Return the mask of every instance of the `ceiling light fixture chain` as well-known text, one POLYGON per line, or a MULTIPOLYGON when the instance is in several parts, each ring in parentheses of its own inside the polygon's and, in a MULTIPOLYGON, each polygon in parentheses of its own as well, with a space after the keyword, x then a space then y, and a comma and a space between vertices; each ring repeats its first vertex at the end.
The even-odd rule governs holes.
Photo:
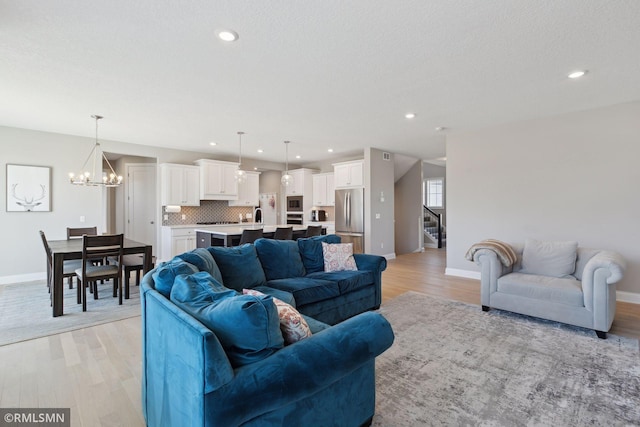
POLYGON ((237 133, 239 138, 239 152, 238 169, 236 169, 234 176, 236 182, 240 184, 245 182, 247 178, 246 172, 241 168, 242 164, 242 136, 246 133, 242 131, 238 131, 237 133))
POLYGON ((115 170, 101 149, 98 137, 98 121, 104 116, 96 115, 90 116, 95 119, 95 142, 93 147, 85 161, 78 176, 73 173, 69 173, 70 183, 74 185, 93 186, 116 187, 122 183, 123 177, 116 174, 115 170), (100 170, 102 166, 103 160, 107 165, 110 171, 109 175, 103 172, 100 180, 96 171, 100 170), (86 167, 93 156, 92 167, 92 172, 87 171, 86 167))
POLYGON ((290 142, 291 141, 284 141, 285 147, 286 156, 285 159, 285 174, 281 177, 281 182, 285 187, 292 186, 294 182, 294 178, 290 173, 289 175, 288 162, 288 146, 290 142))

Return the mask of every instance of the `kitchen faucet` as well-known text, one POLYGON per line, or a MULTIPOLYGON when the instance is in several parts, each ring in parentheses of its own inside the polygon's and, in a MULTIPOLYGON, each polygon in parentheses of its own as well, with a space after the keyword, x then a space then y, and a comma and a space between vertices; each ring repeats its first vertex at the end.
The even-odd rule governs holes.
POLYGON ((260 223, 262 223, 262 215, 263 213, 261 208, 258 207, 254 209, 253 216, 253 222, 255 226, 256 220, 257 212, 260 211, 261 215, 260 223))

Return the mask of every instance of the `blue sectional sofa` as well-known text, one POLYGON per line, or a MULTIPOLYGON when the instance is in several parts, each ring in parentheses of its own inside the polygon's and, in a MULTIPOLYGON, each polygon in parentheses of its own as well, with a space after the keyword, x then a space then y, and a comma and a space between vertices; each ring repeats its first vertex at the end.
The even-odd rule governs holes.
POLYGON ((143 340, 143 365, 142 398, 144 416, 148 426, 180 425, 199 426, 363 426, 371 423, 375 407, 375 358, 393 343, 393 330, 381 314, 367 311, 379 307, 381 299, 381 273, 387 267, 384 257, 360 254, 354 255, 358 271, 323 272, 322 242, 339 243, 339 236, 329 235, 294 241, 259 240, 252 244, 229 248, 212 247, 185 253, 147 273, 141 281, 143 340), (225 300, 230 293, 235 295, 246 288, 260 290, 265 296, 236 295, 233 300, 260 313, 266 323, 264 336, 255 332, 257 321, 245 324, 225 314, 220 324, 207 324, 202 315, 208 309, 190 300, 225 300), (310 337, 286 346, 273 333, 272 313, 274 296, 294 306, 303 314, 313 333, 310 337), (237 357, 237 348, 229 343, 228 330, 244 331, 236 334, 245 341, 257 342, 268 341, 268 347, 255 352, 253 348, 237 357))

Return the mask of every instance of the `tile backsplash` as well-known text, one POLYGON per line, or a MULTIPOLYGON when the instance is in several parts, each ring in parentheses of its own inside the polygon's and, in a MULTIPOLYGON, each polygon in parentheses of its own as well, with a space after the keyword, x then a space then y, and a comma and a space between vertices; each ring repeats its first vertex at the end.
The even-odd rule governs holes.
POLYGON ((253 213, 253 207, 237 207, 228 205, 228 201, 212 200, 202 200, 200 206, 183 206, 180 213, 166 213, 163 206, 163 217, 162 226, 189 224, 194 224, 200 222, 227 221, 238 222, 240 213, 244 216, 248 213, 253 213), (164 215, 168 215, 168 220, 164 220, 164 215), (182 219, 182 215, 185 215, 185 220, 182 219))

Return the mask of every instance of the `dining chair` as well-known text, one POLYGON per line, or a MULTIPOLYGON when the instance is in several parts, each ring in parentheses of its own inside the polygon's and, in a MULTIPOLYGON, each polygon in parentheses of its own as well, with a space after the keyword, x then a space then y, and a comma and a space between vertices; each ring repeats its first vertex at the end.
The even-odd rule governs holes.
POLYGON ((293 238, 293 227, 277 227, 275 232, 273 238, 277 240, 292 240, 293 238))
POLYGON ((315 226, 311 225, 307 227, 305 238, 306 237, 320 236, 322 232, 322 226, 320 225, 315 226))
MULTIPOLYGON (((75 270, 81 266, 81 260, 68 260, 64 261, 63 268, 63 278, 68 278, 69 289, 73 289, 73 278, 75 275, 75 270)), ((52 279, 51 275, 53 271, 53 261, 51 251, 44 233, 41 229, 39 233, 41 237, 46 254, 47 258, 48 266, 47 288, 48 286, 49 293, 51 293, 51 287, 52 279)), ((81 303, 80 298, 78 298, 78 303, 81 303)))
MULTIPOLYGON (((125 299, 129 299, 129 288, 131 272, 135 271, 135 285, 139 286, 140 283, 141 273, 144 267, 144 259, 143 255, 137 254, 133 254, 131 255, 124 255, 122 259, 122 264, 124 276, 124 281, 125 299)), ((117 265, 118 261, 115 257, 110 257, 108 260, 110 264, 117 265)), ((152 268, 154 267, 156 258, 153 255, 152 260, 152 268)))
POLYGON ((122 305, 122 270, 123 246, 124 238, 123 234, 111 235, 90 236, 85 234, 83 237, 82 264, 81 268, 76 269, 75 272, 79 279, 79 286, 82 290, 82 310, 86 312, 86 289, 88 284, 93 287, 93 291, 94 299, 98 299, 98 291, 97 280, 113 279, 113 297, 119 296, 119 304, 122 305), (110 257, 114 257, 117 261, 117 265, 112 264, 94 265, 89 260, 100 258, 104 259, 110 257))
POLYGON ((263 230, 261 229, 244 229, 241 236, 240 240, 239 245, 242 245, 248 243, 252 243, 256 240, 263 237, 263 230))
POLYGON ((97 227, 93 226, 95 227, 89 227, 77 228, 67 227, 67 239, 80 238, 84 235, 89 235, 93 236, 97 235, 97 227))

